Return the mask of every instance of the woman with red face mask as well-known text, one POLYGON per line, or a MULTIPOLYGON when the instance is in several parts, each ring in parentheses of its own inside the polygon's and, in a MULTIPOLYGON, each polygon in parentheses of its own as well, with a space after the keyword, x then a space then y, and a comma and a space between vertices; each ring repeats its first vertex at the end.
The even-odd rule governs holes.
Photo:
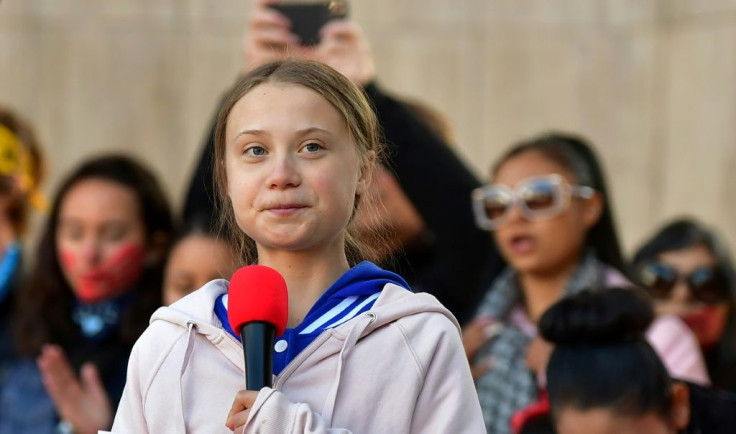
POLYGON ((695 221, 687 219, 679 219, 666 225, 639 249, 633 260, 632 269, 634 277, 653 296, 656 312, 661 315, 670 314, 679 316, 692 329, 703 351, 710 376, 715 387, 736 391, 736 319, 735 308, 736 274, 727 249, 716 234, 695 221))
POLYGON ((94 432, 111 426, 113 412, 124 387, 127 361, 132 345, 147 325, 150 315, 161 303, 162 270, 173 228, 169 206, 155 177, 143 166, 128 157, 110 156, 91 160, 81 165, 61 184, 40 242, 33 270, 18 296, 16 332, 18 350, 22 357, 0 382, 0 432, 94 432))

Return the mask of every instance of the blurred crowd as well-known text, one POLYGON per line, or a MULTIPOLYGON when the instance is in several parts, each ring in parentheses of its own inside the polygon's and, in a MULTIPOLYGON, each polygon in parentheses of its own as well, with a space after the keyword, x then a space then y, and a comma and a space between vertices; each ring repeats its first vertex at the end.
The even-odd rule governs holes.
MULTIPOLYGON (((622 252, 605 167, 592 142, 571 131, 531 132, 516 143, 494 144, 507 150, 480 181, 455 153, 450 123, 432 106, 386 92, 379 82, 370 46, 358 23, 348 18, 331 21, 321 29, 319 44, 304 47, 292 32, 290 20, 261 0, 252 12, 243 43, 244 72, 275 60, 294 57, 316 60, 336 69, 362 88, 376 112, 387 152, 383 155, 370 192, 361 201, 350 224, 371 244, 367 259, 404 277, 414 291, 432 293, 463 324, 463 342, 488 433, 577 432, 727 432, 736 417, 736 282, 736 271, 727 245, 714 229, 692 216, 674 216, 664 227, 654 228, 631 257, 622 252)), ((215 199, 213 175, 215 118, 207 132, 182 211, 173 210, 156 177, 143 161, 117 153, 86 158, 57 185, 44 187, 44 175, 53 162, 46 159, 31 122, 2 107, 0 121, 0 433, 96 432, 110 427, 125 384, 127 362, 132 347, 158 307, 175 303, 213 279, 227 279, 245 262, 238 244, 223 227, 215 199), (25 246, 31 213, 40 213, 44 222, 37 246, 25 246), (40 193, 42 187, 54 192, 49 200, 40 193)))

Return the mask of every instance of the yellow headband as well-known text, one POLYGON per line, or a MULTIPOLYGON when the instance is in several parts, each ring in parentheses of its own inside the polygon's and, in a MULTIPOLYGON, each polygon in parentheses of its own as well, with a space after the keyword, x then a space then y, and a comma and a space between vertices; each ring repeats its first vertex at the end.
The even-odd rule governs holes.
POLYGON ((31 156, 26 147, 11 130, 0 123, 0 176, 8 176, 15 180, 17 188, 28 195, 29 201, 35 208, 42 211, 46 209, 48 205, 46 200, 41 193, 37 191, 36 186, 38 180, 35 179, 31 168, 31 156))

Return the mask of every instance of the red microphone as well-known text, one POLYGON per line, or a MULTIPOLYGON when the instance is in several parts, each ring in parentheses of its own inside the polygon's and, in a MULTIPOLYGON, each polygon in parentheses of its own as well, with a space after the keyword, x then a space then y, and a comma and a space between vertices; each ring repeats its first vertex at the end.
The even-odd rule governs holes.
POLYGON ((244 350, 246 389, 257 391, 264 387, 271 387, 273 375, 273 344, 275 336, 283 334, 286 328, 288 313, 288 296, 286 282, 276 270, 265 266, 255 265, 243 267, 236 271, 231 279, 228 291, 228 317, 231 327, 241 338, 244 350))

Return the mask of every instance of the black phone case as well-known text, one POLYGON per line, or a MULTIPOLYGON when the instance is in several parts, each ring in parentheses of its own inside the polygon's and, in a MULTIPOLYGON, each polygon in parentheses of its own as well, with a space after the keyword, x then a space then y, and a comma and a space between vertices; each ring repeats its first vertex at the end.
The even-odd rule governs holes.
POLYGON ((344 2, 330 1, 332 2, 308 3, 279 3, 268 6, 278 11, 287 17, 291 22, 291 31, 300 38, 301 45, 317 45, 320 41, 319 31, 329 21, 335 19, 343 18, 347 16, 347 4, 344 2))

